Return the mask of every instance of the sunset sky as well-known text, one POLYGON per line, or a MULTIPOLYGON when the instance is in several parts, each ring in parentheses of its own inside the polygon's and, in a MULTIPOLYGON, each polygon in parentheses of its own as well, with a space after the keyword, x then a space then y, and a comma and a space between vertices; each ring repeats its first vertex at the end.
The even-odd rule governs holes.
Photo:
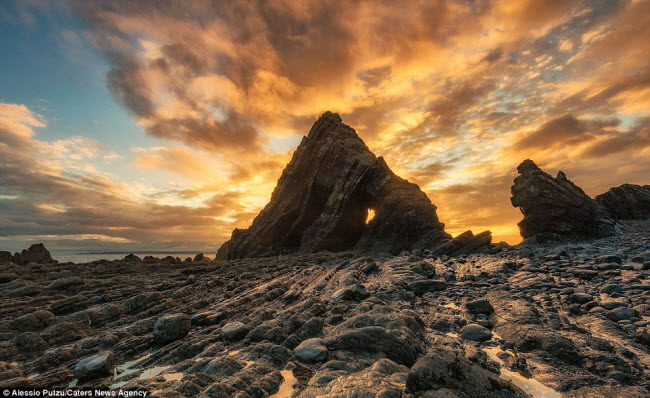
POLYGON ((622 1, 523 0, 481 1, 203 1, 32 1, 0 1, 0 250, 16 251, 38 241, 53 250, 216 250, 235 227, 245 228, 268 200, 279 175, 303 135, 324 110, 336 111, 397 174, 419 185, 438 208, 438 216, 452 235, 468 230, 491 230, 495 241, 519 242, 520 211, 509 204, 510 190, 518 163, 529 157, 553 175, 560 169, 592 197, 624 182, 650 185, 650 0, 622 1))

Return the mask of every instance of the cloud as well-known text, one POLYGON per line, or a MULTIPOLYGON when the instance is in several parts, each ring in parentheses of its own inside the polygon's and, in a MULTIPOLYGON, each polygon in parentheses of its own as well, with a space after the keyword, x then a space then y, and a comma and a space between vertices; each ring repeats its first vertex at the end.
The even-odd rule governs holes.
POLYGON ((394 2, 377 0, 342 4, 319 1, 180 2, 169 0, 150 2, 70 2, 73 10, 85 23, 86 31, 64 34, 71 42, 87 41, 108 61, 107 88, 159 144, 125 153, 113 161, 127 165, 128 172, 110 174, 100 166, 110 152, 83 137, 69 137, 56 143, 37 140, 33 132, 47 122, 21 104, 0 105, 0 144, 3 185, 1 195, 22 199, 0 201, 6 210, 0 221, 16 234, 65 233, 66 226, 80 234, 105 234, 139 243, 168 241, 218 242, 228 237, 234 226, 244 227, 268 200, 281 171, 290 157, 291 143, 298 142, 324 110, 336 111, 395 172, 419 184, 439 208, 438 214, 454 233, 468 229, 492 229, 496 239, 517 240, 516 223, 521 215, 508 204, 509 186, 517 163, 530 157, 544 168, 569 171, 588 192, 597 193, 624 182, 649 183, 641 167, 647 165, 650 92, 648 1, 593 2, 520 0, 400 2, 398 13, 394 2), (34 222, 32 214, 42 215, 42 221, 34 222))
MULTIPOLYGON (((132 195, 128 184, 93 172, 83 171, 94 167, 83 167, 83 161, 101 156, 102 149, 94 142, 78 138, 49 142, 36 140, 31 126, 43 126, 47 123, 38 115, 21 106, 3 106, 2 117, 11 121, 0 125, 0 234, 4 241, 25 240, 31 241, 46 236, 59 248, 72 237, 80 241, 88 241, 88 236, 123 247, 178 245, 191 245, 216 249, 218 243, 226 239, 233 227, 250 221, 247 206, 237 201, 241 194, 227 191, 216 194, 199 206, 165 205, 153 200, 140 200, 132 195), (228 220, 219 220, 219 216, 228 216, 228 220), (188 228, 193 231, 190 237, 187 233, 188 228)), ((157 148, 156 153, 171 156, 179 154, 157 148)))
POLYGON ((537 129, 526 135, 515 144, 516 150, 525 150, 537 148, 548 148, 557 145, 573 145, 592 138, 597 135, 602 134, 604 129, 617 126, 621 121, 615 118, 596 120, 580 120, 570 114, 569 114, 550 120, 537 129))

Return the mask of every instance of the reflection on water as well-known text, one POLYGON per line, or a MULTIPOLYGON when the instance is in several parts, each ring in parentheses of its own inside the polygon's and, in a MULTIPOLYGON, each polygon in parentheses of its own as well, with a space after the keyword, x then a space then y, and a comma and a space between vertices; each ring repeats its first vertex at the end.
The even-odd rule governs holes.
POLYGON ((541 383, 533 378, 528 379, 516 372, 512 372, 505 367, 503 361, 496 356, 502 350, 498 347, 486 347, 482 349, 487 353, 489 357, 497 362, 502 366, 500 377, 505 380, 508 380, 534 398, 560 398, 560 396, 557 392, 541 383))
POLYGON ((282 370, 281 373, 284 380, 280 386, 278 392, 277 392, 268 398, 289 398, 293 395, 294 387, 297 382, 292 370, 282 370))
POLYGON ((159 366, 153 367, 144 371, 138 378, 141 379, 149 379, 154 377, 160 374, 171 367, 170 365, 165 365, 167 366, 159 366))
POLYGON ((174 373, 164 374, 163 376, 166 382, 167 381, 179 381, 182 379, 183 375, 183 373, 181 372, 178 372, 174 373))

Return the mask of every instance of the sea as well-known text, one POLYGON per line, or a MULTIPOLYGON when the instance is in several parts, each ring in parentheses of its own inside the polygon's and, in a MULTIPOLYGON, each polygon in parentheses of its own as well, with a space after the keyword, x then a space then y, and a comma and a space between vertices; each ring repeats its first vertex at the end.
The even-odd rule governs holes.
MULTIPOLYGON (((161 259, 168 256, 178 257, 182 260, 188 257, 194 258, 199 252, 182 252, 163 251, 159 252, 87 252, 83 253, 65 252, 51 252, 52 257, 60 263, 70 262, 77 263, 89 263, 98 260, 115 260, 124 258, 128 254, 132 253, 141 258, 148 256, 153 256, 161 259)), ((214 260, 216 253, 211 253, 203 252, 204 256, 214 260)))

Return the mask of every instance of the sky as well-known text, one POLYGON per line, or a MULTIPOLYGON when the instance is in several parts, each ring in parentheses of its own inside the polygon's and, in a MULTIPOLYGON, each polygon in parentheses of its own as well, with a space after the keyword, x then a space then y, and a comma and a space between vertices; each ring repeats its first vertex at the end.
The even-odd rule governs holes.
POLYGON ((394 173, 418 184, 438 208, 437 213, 449 233, 490 230, 495 241, 520 242, 517 224, 522 214, 509 203, 510 189, 518 164, 529 157, 552 175, 561 170, 592 197, 622 183, 650 184, 650 0, 608 1, 532 0, 272 1, 63 1, 25 0, 0 4, 0 250, 16 251, 38 241, 55 251, 204 250, 212 253, 237 228, 246 228, 268 199, 294 149, 319 115, 328 110, 339 113, 376 155, 384 157, 394 173))

